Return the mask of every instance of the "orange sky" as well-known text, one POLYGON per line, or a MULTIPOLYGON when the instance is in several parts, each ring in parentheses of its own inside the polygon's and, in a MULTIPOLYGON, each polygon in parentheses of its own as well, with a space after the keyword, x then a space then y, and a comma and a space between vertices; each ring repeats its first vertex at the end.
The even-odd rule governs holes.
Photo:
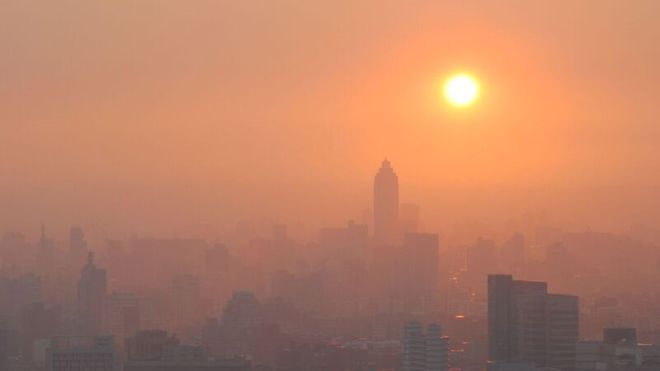
POLYGON ((508 189, 495 210, 517 205, 509 213, 556 206, 556 217, 579 218, 583 224, 596 214, 622 212, 619 204, 595 212, 593 205, 614 198, 629 201, 621 221, 639 221, 654 214, 639 188, 660 186, 658 99, 660 95, 660 3, 654 0, 530 1, 521 0, 475 1, 465 4, 432 0, 288 1, 143 0, 119 2, 0 0, 0 122, 3 138, 0 160, 0 200, 4 206, 0 227, 35 225, 42 219, 53 224, 100 224, 120 234, 128 231, 161 232, 174 225, 227 223, 238 218, 264 216, 284 221, 309 220, 332 224, 359 215, 368 205, 372 176, 386 155, 400 174, 403 199, 421 202, 428 218, 480 217, 496 193, 472 205, 450 203, 452 199, 474 200, 473 189, 508 189), (468 111, 454 111, 437 99, 441 80, 455 70, 469 70, 482 80, 482 100, 468 111), (521 198, 516 189, 539 190, 535 194, 555 197, 521 198), (579 191, 593 187, 615 187, 599 193, 579 191), (293 191, 300 206, 287 201, 293 191))

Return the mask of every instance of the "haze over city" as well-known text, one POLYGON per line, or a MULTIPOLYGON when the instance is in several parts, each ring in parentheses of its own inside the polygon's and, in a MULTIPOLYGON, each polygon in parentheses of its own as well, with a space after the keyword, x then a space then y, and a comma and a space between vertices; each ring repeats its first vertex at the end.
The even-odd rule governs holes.
POLYGON ((549 2, 483 1, 470 3, 375 1, 302 2, 298 1, 203 1, 185 5, 179 1, 143 1, 127 4, 70 1, 4 1, 2 15, 3 81, 0 87, 3 129, 3 226, 36 230, 40 219, 63 229, 70 223, 101 225, 112 234, 187 232, 187 227, 197 225, 224 226, 240 218, 267 218, 289 223, 305 221, 312 230, 323 224, 360 217, 369 200, 369 180, 375 166, 387 156, 403 176, 403 199, 424 204, 425 222, 437 229, 460 219, 517 219, 521 213, 542 211, 559 220, 618 229, 656 217, 658 184, 656 104, 659 86, 657 2, 640 0, 628 5, 618 1, 549 2), (469 70, 480 78, 484 92, 477 107, 456 113, 441 102, 438 90, 444 78, 457 70, 469 70))
POLYGON ((655 0, 457 1, 408 0, 273 0, 211 1, 145 0, 122 2, 0 0, 0 371, 198 371, 392 371, 660 371, 660 298, 656 288, 660 272, 660 141, 658 98, 660 94, 660 2, 655 0))

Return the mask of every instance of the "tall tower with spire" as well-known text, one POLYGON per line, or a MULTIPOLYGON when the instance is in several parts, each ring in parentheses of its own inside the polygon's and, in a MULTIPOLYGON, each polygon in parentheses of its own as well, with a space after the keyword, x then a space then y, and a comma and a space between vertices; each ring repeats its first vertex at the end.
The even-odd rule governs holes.
POLYGON ((398 231, 399 205, 399 195, 398 178, 389 161, 385 159, 375 177, 374 182, 373 204, 374 216, 374 231, 375 241, 379 244, 393 244, 397 242, 398 231))

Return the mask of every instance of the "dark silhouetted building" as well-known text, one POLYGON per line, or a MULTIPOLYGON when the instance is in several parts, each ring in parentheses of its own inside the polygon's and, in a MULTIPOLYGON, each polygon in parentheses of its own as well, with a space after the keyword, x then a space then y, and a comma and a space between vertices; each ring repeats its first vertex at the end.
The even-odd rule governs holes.
POLYGON ((374 206, 374 233, 375 239, 378 244, 395 244, 397 241, 399 226, 399 194, 398 179, 388 160, 385 160, 375 177, 374 182, 374 206))
POLYGON ((2 320, 0 322, 0 370, 9 370, 10 368, 12 359, 15 359, 19 352, 18 336, 17 331, 11 324, 6 321, 2 320))
POLYGON ((638 342, 637 337, 637 333, 635 328, 614 327, 612 328, 607 328, 603 329, 603 342, 606 344, 615 345, 625 343, 631 345, 637 345, 638 342))
POLYGON ((51 306, 47 306, 40 302, 27 305, 23 308, 20 318, 20 329, 21 353, 27 364, 34 362, 35 344, 38 340, 44 339, 48 339, 58 334, 60 315, 60 311, 58 307, 51 306))
POLYGON ((200 346, 188 345, 181 345, 178 339, 165 331, 157 330, 139 331, 134 337, 126 339, 126 346, 128 359, 124 366, 124 371, 249 371, 251 366, 250 362, 240 357, 221 359, 210 358, 206 349, 200 346))
POLYGON ((143 330, 145 331, 140 331, 134 336, 126 339, 126 347, 128 359, 135 361, 145 361, 160 360, 168 350, 172 349, 179 345, 179 340, 174 336, 169 334, 163 330, 143 330))
POLYGON ((410 322, 405 325, 404 331, 403 348, 403 366, 402 371, 448 371, 448 338, 442 336, 441 327, 435 323, 428 326, 426 333, 424 333, 420 322, 410 322))
POLYGON ((530 362, 539 367, 551 367, 569 371, 575 369, 575 348, 578 337, 578 300, 577 296, 548 294, 546 282, 515 281, 510 275, 488 275, 488 320, 489 342, 489 359, 493 362, 530 362))
POLYGON ((80 337, 58 337, 51 339, 51 344, 46 353, 46 371, 116 371, 120 370, 120 362, 114 348, 113 338, 108 336, 94 338, 80 337))
POLYGON ((88 252, 87 244, 84 233, 81 227, 77 226, 72 226, 69 232, 69 251, 71 259, 71 264, 83 264, 86 256, 88 252))
POLYGON ((104 315, 104 310, 107 287, 106 271, 97 267, 94 262, 94 254, 90 252, 88 255, 88 259, 87 263, 82 270, 78 288, 78 307, 83 333, 94 335, 99 333, 102 327, 104 315))
POLYGON ((603 331, 603 341, 579 341, 576 347, 576 371, 598 371, 602 370, 613 371, 654 371, 660 369, 660 345, 654 344, 638 344, 637 339, 636 328, 605 328, 603 331))

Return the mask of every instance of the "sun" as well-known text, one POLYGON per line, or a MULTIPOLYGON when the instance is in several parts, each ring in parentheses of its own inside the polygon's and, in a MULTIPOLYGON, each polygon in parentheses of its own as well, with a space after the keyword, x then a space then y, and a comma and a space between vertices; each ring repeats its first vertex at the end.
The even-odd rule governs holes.
POLYGON ((443 91, 445 97, 451 105, 458 107, 466 107, 472 105, 477 99, 479 97, 480 89, 478 81, 470 75, 465 73, 460 73, 451 76, 444 84, 443 91))

